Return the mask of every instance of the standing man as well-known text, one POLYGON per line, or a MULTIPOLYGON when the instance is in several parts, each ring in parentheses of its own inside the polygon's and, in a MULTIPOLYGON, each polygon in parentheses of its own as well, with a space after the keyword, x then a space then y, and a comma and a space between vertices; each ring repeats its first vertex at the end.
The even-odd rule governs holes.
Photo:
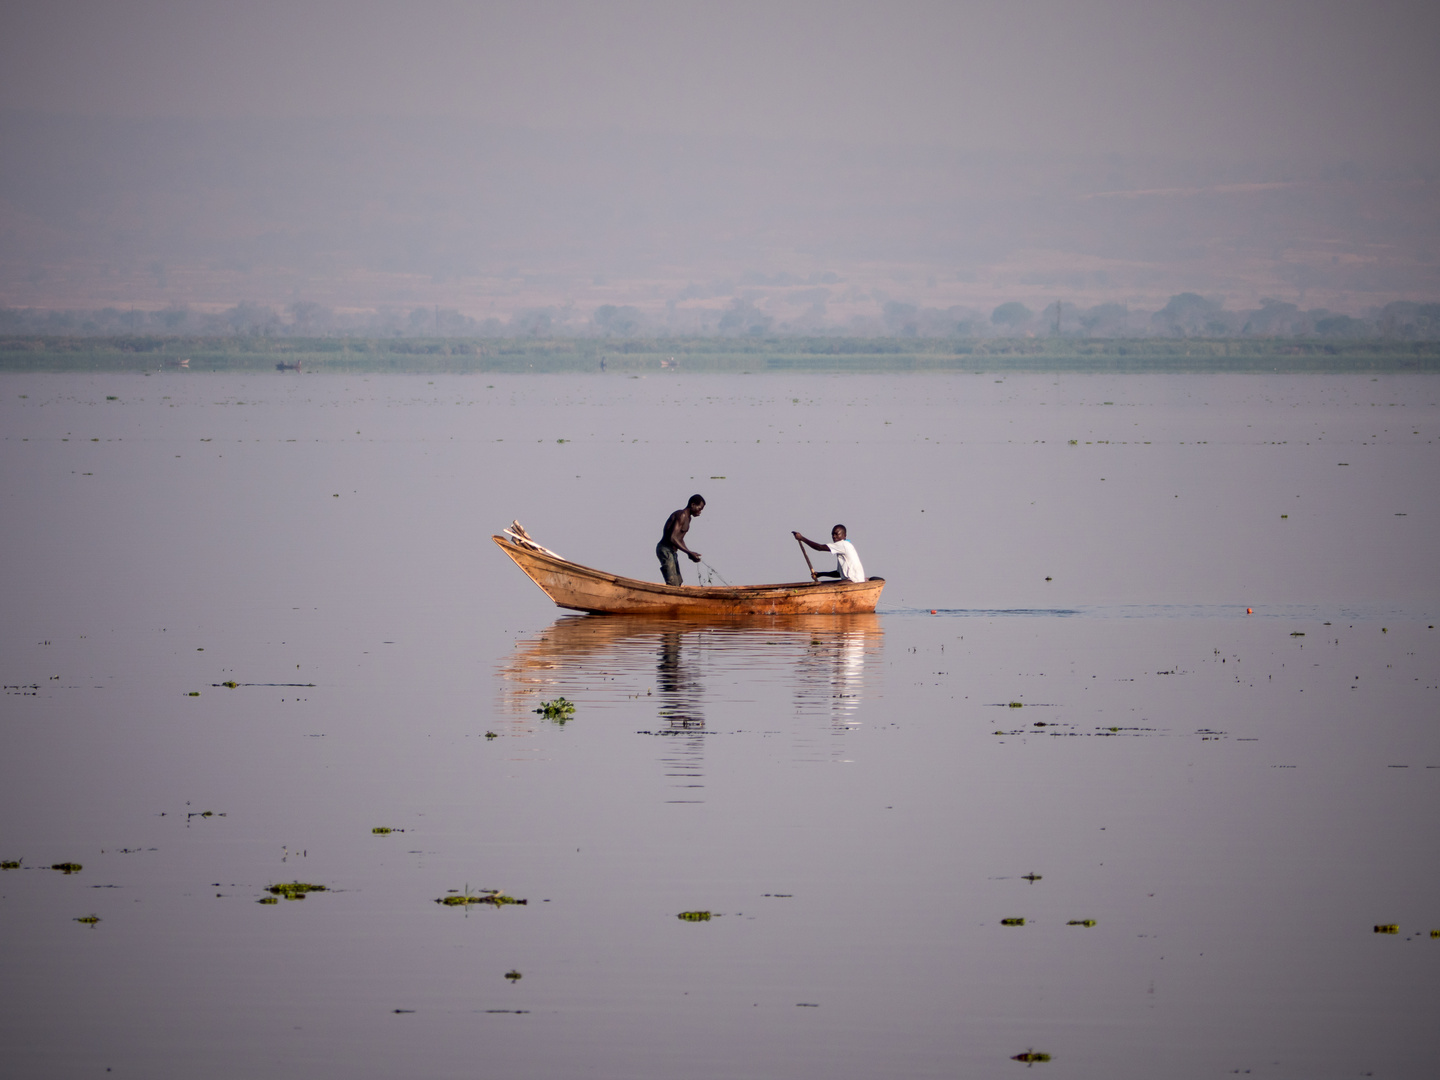
POLYGON ((816 577, 833 577, 855 582, 864 582, 866 578, 857 552, 853 544, 846 539, 847 531, 844 525, 838 524, 832 528, 832 543, 828 545, 816 542, 805 537, 796 530, 792 534, 795 538, 815 550, 833 552, 837 557, 837 569, 833 571, 822 571, 817 573, 816 577))
POLYGON ((688 555, 692 562, 699 563, 702 557, 688 548, 684 541, 693 517, 698 517, 706 504, 701 494, 694 494, 690 498, 686 507, 672 513, 665 523, 663 535, 656 547, 656 554, 659 560, 664 581, 669 586, 679 586, 683 584, 678 564, 677 551, 681 551, 688 555))

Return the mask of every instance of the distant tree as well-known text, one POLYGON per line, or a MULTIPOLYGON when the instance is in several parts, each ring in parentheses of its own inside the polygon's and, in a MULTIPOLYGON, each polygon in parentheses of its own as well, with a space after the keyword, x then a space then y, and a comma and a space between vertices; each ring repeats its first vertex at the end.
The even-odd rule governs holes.
POLYGON ((1077 309, 1075 305, 1061 301, 1056 301, 1043 309, 1039 316, 1039 324, 1044 327, 1046 332, 1055 335, 1074 331, 1077 318, 1077 309))
POLYGON ((1032 311, 1022 303, 1015 301, 1002 304, 993 310, 991 317, 991 322, 996 325, 1013 329, 1017 329, 1028 324, 1033 317, 1032 311))
POLYGON ((184 326, 189 320, 190 314, 187 308, 171 306, 157 313, 161 323, 165 329, 173 332, 184 326))
POLYGON ((642 319, 639 310, 631 306, 619 306, 607 304, 597 308, 592 317, 592 323, 601 332, 607 335, 616 334, 624 336, 633 335, 640 329, 642 319))
POLYGON ((1222 303, 1191 292, 1172 295, 1166 306, 1152 316, 1152 321, 1169 333, 1180 335, 1201 333, 1223 308, 1222 303))
POLYGON ((1408 301, 1397 301, 1386 305, 1381 311, 1379 321, 1382 331, 1388 336, 1396 336, 1409 338, 1430 339, 1440 335, 1440 304, 1424 304, 1408 301))
POLYGON ((1304 264, 1289 264, 1282 267, 1281 272, 1286 280, 1298 288, 1300 299, 1303 301, 1307 289, 1320 285, 1325 281, 1325 275, 1311 266, 1304 264))
POLYGON ((239 304, 225 312, 222 317, 223 321, 234 333, 253 335, 269 335, 278 331, 281 325, 278 317, 272 308, 246 301, 239 304))
POLYGON ((1297 305, 1268 298, 1262 298, 1260 309, 1250 313, 1242 330, 1243 333, 1265 335, 1288 334, 1295 333, 1301 320, 1301 313, 1297 305))
POLYGON ((548 308, 526 309, 514 314, 510 321, 510 329, 518 335, 537 337, 549 335, 553 331, 555 321, 553 309, 548 308))
POLYGON ((742 333, 753 336, 759 336, 768 332, 774 322, 773 318, 760 311, 753 302, 739 297, 734 297, 730 306, 722 315, 719 321, 718 330, 723 333, 742 333))
POLYGON ((1342 337, 1347 336, 1358 336, 1364 333, 1368 326, 1366 322, 1347 315, 1331 315, 1317 319, 1314 324, 1315 331, 1322 336, 1342 337))
POLYGON ((882 317, 888 331, 893 334, 904 336, 916 336, 918 332, 918 320, 919 310, 916 305, 895 301, 889 301, 884 305, 882 317))
POLYGON ((450 308, 437 308, 434 313, 437 333, 449 336, 460 336, 474 331, 476 326, 475 321, 462 314, 458 309, 450 308))
POLYGON ((309 335, 317 332, 328 313, 320 304, 312 301, 296 301, 287 306, 287 310, 291 317, 293 330, 298 334, 309 335))
POLYGON ((1081 327, 1088 333, 1106 336, 1114 336, 1122 331, 1129 316, 1128 308, 1124 305, 1116 303, 1104 303, 1087 309, 1079 317, 1081 327))

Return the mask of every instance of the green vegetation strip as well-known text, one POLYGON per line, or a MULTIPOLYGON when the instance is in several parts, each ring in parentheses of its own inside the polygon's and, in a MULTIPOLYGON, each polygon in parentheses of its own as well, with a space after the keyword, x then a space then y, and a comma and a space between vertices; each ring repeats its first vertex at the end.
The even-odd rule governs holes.
POLYGON ((250 336, 214 337, 146 335, 90 336, 9 335, 0 338, 0 370, 103 371, 174 369, 187 360, 184 371, 256 371, 301 365, 301 378, 315 371, 472 372, 598 371, 602 359, 610 372, 678 370, 751 372, 801 369, 866 372, 957 370, 1259 371, 1440 370, 1440 342, 1383 339, 1255 338, 984 338, 728 337, 628 339, 604 338, 322 338, 250 336))

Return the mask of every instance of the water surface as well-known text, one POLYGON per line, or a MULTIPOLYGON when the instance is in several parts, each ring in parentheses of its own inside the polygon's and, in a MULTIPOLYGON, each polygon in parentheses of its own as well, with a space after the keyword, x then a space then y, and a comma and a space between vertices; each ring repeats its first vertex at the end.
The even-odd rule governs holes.
POLYGON ((285 1069, 344 1076, 1012 1076, 1032 1048, 1054 1076, 1418 1076, 1434 1069, 1440 856, 1431 826, 1440 807, 1436 385, 1431 376, 500 376, 229 376, 200 373, 0 376, 0 549, 11 569, 0 635, 0 860, 0 947, 7 969, 0 1037, 14 1075, 248 1076, 285 1069), (789 529, 820 535, 841 520, 886 590, 877 616, 713 624, 586 617, 559 613, 487 539, 516 516, 544 543, 590 565, 650 578, 659 524, 696 489, 710 500, 691 541, 730 582, 793 580, 805 572, 789 529), (526 905, 445 907, 435 899, 499 888, 526 905), (277 881, 325 884, 304 900, 257 904, 277 881), (533 711, 560 696, 576 705, 564 724, 533 711))

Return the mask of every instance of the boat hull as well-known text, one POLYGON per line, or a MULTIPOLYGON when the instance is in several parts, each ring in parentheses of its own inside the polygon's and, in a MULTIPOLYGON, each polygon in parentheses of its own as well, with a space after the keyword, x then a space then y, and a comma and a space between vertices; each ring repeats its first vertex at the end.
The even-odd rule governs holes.
POLYGON ((885 580, 873 579, 865 582, 829 581, 817 583, 809 581, 751 586, 672 586, 632 579, 600 571, 521 546, 497 534, 491 538, 552 601, 562 608, 593 613, 671 615, 707 617, 874 613, 885 580))

